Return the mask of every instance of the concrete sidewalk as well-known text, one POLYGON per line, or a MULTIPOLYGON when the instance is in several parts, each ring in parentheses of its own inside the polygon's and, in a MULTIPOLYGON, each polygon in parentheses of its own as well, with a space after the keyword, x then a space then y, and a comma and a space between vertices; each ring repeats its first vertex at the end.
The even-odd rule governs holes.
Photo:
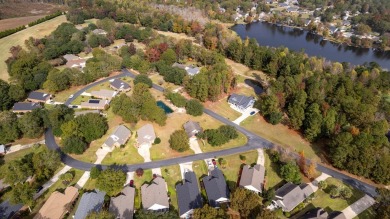
POLYGON ((66 165, 47 182, 41 187, 43 187, 39 192, 34 195, 34 200, 38 198, 39 197, 55 183, 58 181, 60 176, 70 170, 72 167, 66 165))

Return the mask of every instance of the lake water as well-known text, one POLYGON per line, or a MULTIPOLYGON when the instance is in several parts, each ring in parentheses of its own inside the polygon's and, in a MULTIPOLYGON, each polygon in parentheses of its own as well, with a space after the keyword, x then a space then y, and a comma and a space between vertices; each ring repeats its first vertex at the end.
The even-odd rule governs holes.
POLYGON ((322 39, 322 37, 311 33, 305 30, 287 27, 281 27, 264 22, 258 22, 245 25, 236 25, 231 28, 234 31, 244 40, 246 37, 255 38, 261 46, 277 47, 284 46, 291 50, 298 51, 302 50, 310 56, 320 56, 332 61, 343 62, 348 62, 354 65, 359 65, 371 62, 375 62, 382 66, 382 68, 389 70, 390 68, 390 51, 384 52, 376 50, 364 48, 360 48, 338 44, 328 41, 322 39))

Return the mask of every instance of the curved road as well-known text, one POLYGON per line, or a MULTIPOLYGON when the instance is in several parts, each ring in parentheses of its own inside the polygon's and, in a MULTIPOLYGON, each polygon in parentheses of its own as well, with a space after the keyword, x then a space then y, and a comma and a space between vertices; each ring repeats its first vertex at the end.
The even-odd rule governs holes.
MULTIPOLYGON (((260 148, 273 148, 275 144, 253 133, 225 118, 209 109, 204 109, 204 113, 216 119, 225 124, 233 126, 248 138, 247 144, 239 147, 212 152, 209 152, 164 160, 154 161, 130 165, 122 165, 116 167, 127 171, 134 171, 138 168, 149 169, 155 168, 193 161, 240 153, 260 148)), ((332 176, 345 182, 355 187, 369 195, 375 197, 377 194, 374 186, 368 184, 348 176, 318 163, 317 170, 332 176)), ((74 168, 84 170, 90 170, 95 164, 85 162, 77 160, 62 152, 56 142, 51 129, 48 129, 45 134, 45 138, 46 144, 50 149, 59 151, 61 154, 61 159, 63 163, 74 168)), ((87 90, 97 85, 116 78, 127 76, 134 78, 134 74, 126 69, 122 69, 122 73, 118 75, 110 77, 97 81, 86 86, 82 89, 76 92, 73 97, 67 100, 64 104, 68 105, 81 94, 87 90)), ((163 92, 164 88, 153 83, 153 88, 159 91, 163 92)), ((296 158, 298 155, 294 153, 290 153, 289 155, 296 158)), ((99 165, 104 169, 108 167, 107 165, 99 165)))

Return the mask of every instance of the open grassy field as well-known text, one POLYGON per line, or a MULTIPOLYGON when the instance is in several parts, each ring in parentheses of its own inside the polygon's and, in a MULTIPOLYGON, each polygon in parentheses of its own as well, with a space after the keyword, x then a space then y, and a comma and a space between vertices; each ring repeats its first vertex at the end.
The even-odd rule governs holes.
POLYGON ((178 209, 178 204, 176 190, 175 188, 177 183, 181 182, 182 181, 180 168, 179 165, 172 165, 174 166, 170 166, 162 167, 161 169, 162 175, 166 182, 167 182, 168 190, 168 194, 170 198, 170 203, 177 211, 178 209))
POLYGON ((40 2, 22 1, 24 0, 20 1, 8 1, 4 2, 4 0, 0 5, 0 19, 4 19, 15 18, 23 16, 25 17, 28 16, 43 16, 51 14, 59 10, 64 11, 67 9, 67 6, 58 4, 53 4, 40 2))
POLYGON ((307 141, 297 132, 288 128, 287 126, 281 124, 273 125, 265 121, 263 117, 259 115, 254 116, 250 117, 245 120, 241 123, 241 126, 261 136, 266 139, 271 141, 277 144, 279 144, 293 151, 298 152, 303 150, 306 157, 314 160, 318 162, 320 160, 319 155, 321 152, 319 148, 311 144, 307 141))
POLYGON ((221 150, 231 148, 242 146, 247 143, 247 139, 246 136, 241 133, 238 133, 238 138, 231 140, 225 144, 224 144, 220 146, 212 146, 208 143, 206 141, 200 140, 199 143, 200 147, 203 153, 204 152, 218 151, 221 150))
POLYGON ((224 174, 228 185, 231 190, 235 188, 236 188, 237 183, 242 164, 246 164, 250 165, 256 163, 258 155, 257 151, 255 149, 254 151, 249 151, 241 154, 245 156, 247 160, 243 161, 240 159, 240 154, 237 154, 222 157, 218 157, 216 160, 219 162, 219 160, 217 160, 221 158, 227 161, 227 163, 225 167, 221 166, 218 162, 218 165, 224 174))
POLYGON ((22 17, 16 18, 12 18, 1 20, 0 21, 0 31, 11 29, 13 29, 17 27, 22 26, 29 24, 29 23, 39 19, 40 18, 44 17, 44 15, 33 15, 35 16, 22 17))
POLYGON ((24 41, 30 37, 41 38, 48 35, 62 23, 67 21, 65 15, 63 15, 42 23, 26 29, 11 35, 4 38, 0 39, 0 48, 2 49, 2 53, 0 53, 0 78, 7 81, 9 77, 7 70, 7 65, 6 67, 5 60, 10 56, 9 49, 13 46, 20 45, 24 48, 24 41))

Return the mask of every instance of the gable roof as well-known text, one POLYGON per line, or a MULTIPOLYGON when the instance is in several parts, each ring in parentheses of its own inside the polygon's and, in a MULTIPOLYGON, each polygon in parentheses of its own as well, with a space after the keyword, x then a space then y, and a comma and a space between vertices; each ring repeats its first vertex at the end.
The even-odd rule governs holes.
POLYGON ((203 177, 203 183, 206 190, 206 191, 210 206, 214 207, 218 207, 219 205, 216 201, 220 198, 224 198, 228 199, 230 194, 224 177, 222 171, 217 168, 216 168, 211 171, 210 172, 208 176, 203 177))
POLYGON ((13 107, 13 111, 31 111, 38 108, 41 108, 41 105, 39 103, 23 102, 19 102, 15 103, 13 107))
POLYGON ((320 208, 315 208, 313 209, 308 211, 303 215, 300 217, 298 218, 301 219, 327 219, 329 215, 328 214, 324 209, 320 208))
POLYGON ((250 166, 249 165, 245 165, 243 168, 241 176, 239 185, 243 187, 251 185, 259 191, 261 192, 262 190, 262 185, 264 181, 265 170, 264 166, 258 164, 250 168, 250 166))
POLYGON ((102 109, 106 108, 105 107, 109 102, 108 100, 94 99, 90 99, 86 102, 81 102, 80 106, 83 108, 102 109))
POLYGON ((228 100, 228 102, 235 105, 240 106, 245 108, 249 106, 249 104, 255 100, 254 97, 236 94, 231 94, 228 100))
POLYGON ((108 33, 104 30, 102 29, 96 29, 92 31, 94 34, 104 35, 108 33))
POLYGON ((188 137, 192 137, 193 136, 197 133, 202 131, 202 129, 199 123, 200 122, 188 121, 187 122, 183 124, 183 126, 188 137))
POLYGON ((158 177, 154 178, 150 184, 145 184, 141 186, 142 205, 144 209, 148 209, 154 205, 157 204, 162 206, 169 207, 169 202, 167 192, 167 185, 165 180, 161 177, 157 176, 158 177))
POLYGON ((115 215, 120 218, 132 219, 133 217, 134 210, 134 206, 135 188, 128 186, 126 186, 121 192, 119 196, 111 198, 109 209, 109 211, 115 215))
POLYGON ((186 70, 187 74, 191 76, 193 76, 199 73, 201 68, 199 67, 190 66, 178 63, 175 63, 171 66, 174 67, 175 67, 186 70))
POLYGON ((70 68, 77 67, 84 67, 86 64, 86 59, 78 58, 80 59, 76 59, 67 61, 66 66, 66 67, 70 68))
POLYGON ((284 206, 281 206, 283 210, 288 212, 295 208, 295 207, 305 199, 305 195, 300 186, 293 184, 289 182, 290 183, 287 183, 277 190, 275 194, 276 198, 277 199, 281 200, 284 206))
POLYGON ((180 216, 195 208, 201 208, 203 203, 201 197, 197 180, 195 173, 191 171, 189 171, 184 173, 184 179, 183 184, 180 184, 176 185, 176 190, 178 201, 179 214, 180 216))
POLYGON ((27 99, 39 100, 40 101, 46 101, 50 98, 50 94, 48 94, 41 92, 34 91, 30 92, 27 99))
POLYGON ((79 193, 78 194, 78 189, 72 186, 66 188, 64 193, 62 193, 57 191, 53 192, 34 218, 35 219, 43 219, 47 218, 54 219, 62 219, 65 214, 66 214, 67 210, 67 205, 71 203, 75 200, 79 193))
POLYGON ((102 89, 98 91, 91 91, 91 95, 95 97, 102 98, 111 99, 118 93, 115 91, 110 90, 102 89))
POLYGON ((110 85, 116 89, 119 90, 126 90, 130 89, 130 85, 127 83, 119 79, 114 79, 111 83, 110 81, 110 85))
POLYGON ((80 57, 73 54, 67 54, 63 56, 64 59, 68 61, 80 59, 80 57))
POLYGON ((104 143, 106 146, 111 147, 115 146, 116 142, 117 143, 120 145, 122 145, 126 143, 131 134, 131 132, 128 128, 123 125, 119 125, 112 135, 110 135, 104 143))
POLYGON ((103 206, 105 193, 103 192, 97 191, 93 191, 95 192, 84 193, 80 201, 74 217, 76 219, 83 219, 87 217, 89 213, 93 211, 95 212, 99 212, 103 206))
POLYGON ((148 144, 156 138, 156 137, 153 126, 151 124, 147 124, 138 129, 137 134, 137 140, 139 144, 147 143, 148 144))

